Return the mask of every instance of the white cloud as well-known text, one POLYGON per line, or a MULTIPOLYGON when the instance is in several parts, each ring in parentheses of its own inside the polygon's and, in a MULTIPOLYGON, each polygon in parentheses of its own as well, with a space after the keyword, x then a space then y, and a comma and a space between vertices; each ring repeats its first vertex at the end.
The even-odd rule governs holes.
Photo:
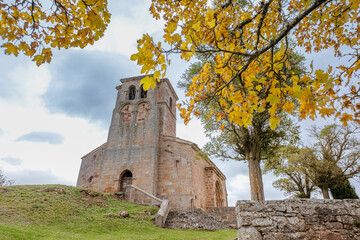
POLYGON ((21 104, 22 106, 31 107, 35 105, 41 105, 41 102, 39 96, 46 92, 48 86, 51 79, 51 75, 48 69, 48 66, 44 65, 39 67, 32 63, 16 66, 12 71, 7 74, 9 81, 13 84, 17 94, 16 98, 11 98, 12 102, 16 102, 17 104, 21 104))
POLYGON ((201 149, 206 143, 209 139, 207 138, 205 134, 200 120, 196 119, 192 119, 186 126, 182 121, 176 124, 177 129, 176 131, 177 137, 190 141, 197 144, 201 149))
POLYGON ((87 50, 94 50, 114 53, 115 52, 130 58, 130 55, 137 51, 137 39, 140 39, 144 33, 148 33, 152 35, 162 30, 163 26, 163 22, 154 19, 150 14, 148 10, 150 6, 150 1, 135 0, 130 2, 131 4, 124 2, 117 3, 116 6, 111 5, 110 10, 112 13, 111 22, 103 37, 92 46, 88 46, 87 50))
POLYGON ((250 194, 250 185, 248 176, 240 174, 239 174, 237 175, 236 175, 230 179, 228 179, 228 185, 227 189, 228 195, 228 200, 229 206, 234 206, 237 200, 250 200, 251 195, 250 194))
MULTIPOLYGON (((80 163, 80 157, 92 149, 103 143, 106 138, 106 131, 98 126, 91 123, 87 120, 79 118, 70 117, 63 114, 51 114, 45 107, 41 97, 47 90, 52 76, 47 66, 37 67, 32 63, 27 64, 20 64, 7 74, 9 83, 14 85, 17 91, 12 96, 0 102, 0 113, 1 111, 0 124, 2 131, 0 138, 0 144, 1 148, 0 155, 0 165, 3 169, 5 173, 10 172, 14 176, 26 169, 29 171, 40 171, 51 172, 58 176, 61 176, 69 182, 75 183, 77 176, 80 163), (15 141, 20 137, 30 132, 55 132, 64 138, 61 144, 54 145, 44 142, 15 141), (16 161, 16 165, 11 159, 21 159, 21 161, 16 161)), ((44 177, 44 183, 49 183, 44 177)))
POLYGON ((70 181, 59 176, 54 175, 50 170, 45 171, 33 170, 26 169, 22 169, 18 171, 11 171, 6 173, 6 178, 9 180, 15 180, 14 184, 17 185, 25 185, 42 184, 46 183, 47 184, 55 184, 74 185, 73 181, 70 181))
POLYGON ((1 160, 11 165, 16 166, 21 164, 22 162, 22 160, 18 158, 13 158, 15 157, 7 156, 9 157, 4 157, 0 159, 1 160))
MULTIPOLYGON (((13 106, 16 110, 13 115, 9 114, 4 118, 0 118, 0 125, 6 125, 7 133, 0 137, 0 144, 2 147, 0 157, 12 156, 23 160, 20 166, 14 169, 13 167, 5 165, 4 171, 10 170, 13 171, 19 171, 25 168, 31 170, 40 170, 45 171, 50 170, 55 174, 75 183, 77 176, 80 163, 80 158, 86 153, 104 142, 106 138, 106 132, 97 126, 83 119, 70 117, 60 114, 50 114, 44 109, 39 109, 36 111, 13 106), (47 143, 30 142, 20 141, 13 141, 24 132, 26 132, 30 129, 34 129, 38 131, 58 131, 64 138, 63 143, 55 145, 47 143), (19 119, 19 121, 10 122, 9 119, 19 119), (26 116, 26 118, 22 117, 20 121, 19 116, 26 116), (33 114, 28 115, 29 111, 33 114)), ((0 111, 5 108, 1 103, 0 105, 0 111)))

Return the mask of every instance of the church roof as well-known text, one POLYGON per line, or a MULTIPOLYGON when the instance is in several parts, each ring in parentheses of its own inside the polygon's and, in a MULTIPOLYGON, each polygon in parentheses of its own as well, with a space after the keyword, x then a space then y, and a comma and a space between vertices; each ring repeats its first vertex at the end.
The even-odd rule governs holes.
POLYGON ((93 153, 94 153, 100 149, 106 146, 107 142, 105 142, 105 143, 96 148, 88 153, 82 157, 80 158, 82 159, 93 153))

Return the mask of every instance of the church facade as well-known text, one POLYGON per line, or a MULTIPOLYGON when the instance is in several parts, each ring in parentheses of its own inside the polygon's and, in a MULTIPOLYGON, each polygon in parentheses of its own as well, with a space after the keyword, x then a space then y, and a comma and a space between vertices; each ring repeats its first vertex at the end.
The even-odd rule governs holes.
MULTIPOLYGON (((178 98, 168 79, 163 79, 155 88, 144 91, 139 85, 143 76, 129 78, 121 79, 122 84, 117 87, 117 98, 108 135, 107 142, 82 157, 82 161, 78 178, 77 186, 110 193, 124 192, 127 185, 133 185, 161 199, 168 199, 171 208, 181 210, 199 208, 205 210, 215 207, 224 207, 228 205, 227 201, 226 180, 224 175, 211 160, 199 154, 199 147, 193 143, 176 137, 176 102, 178 98)), ((140 193, 131 195, 131 201, 144 204, 154 204, 154 200, 140 193)))

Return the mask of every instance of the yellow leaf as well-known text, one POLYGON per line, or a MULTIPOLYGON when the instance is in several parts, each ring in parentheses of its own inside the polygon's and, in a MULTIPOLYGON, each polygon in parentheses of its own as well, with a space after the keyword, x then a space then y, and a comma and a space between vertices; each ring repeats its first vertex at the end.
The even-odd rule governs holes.
POLYGON ((272 105, 278 101, 279 99, 280 98, 272 94, 270 94, 267 98, 266 100, 272 105))
POLYGON ((9 55, 14 54, 16 57, 18 54, 18 47, 14 45, 11 43, 6 43, 4 44, 0 47, 6 48, 5 51, 5 53, 9 55))
POLYGON ((138 58, 138 53, 134 54, 132 54, 130 59, 132 60, 130 61, 136 61, 138 58))
POLYGON ((150 86, 153 90, 156 86, 156 83, 154 78, 149 76, 147 76, 141 80, 140 85, 143 85, 143 89, 146 91, 149 90, 150 86))
POLYGON ((259 107, 258 107, 257 111, 260 113, 264 111, 266 109, 262 106, 261 106, 259 107))
POLYGON ((215 18, 214 17, 214 12, 212 8, 208 8, 208 11, 207 9, 205 20, 206 24, 209 28, 213 28, 215 26, 216 22, 215 18))
POLYGON ((166 33, 170 33, 170 34, 174 32, 177 28, 177 21, 173 20, 171 21, 170 21, 164 30, 166 33))
POLYGON ((269 121, 270 123, 270 128, 273 130, 278 126, 280 122, 280 118, 276 116, 272 116, 269 121))
POLYGON ((44 64, 44 56, 40 55, 36 55, 35 57, 34 55, 33 61, 35 61, 37 66, 40 66, 43 62, 44 64))

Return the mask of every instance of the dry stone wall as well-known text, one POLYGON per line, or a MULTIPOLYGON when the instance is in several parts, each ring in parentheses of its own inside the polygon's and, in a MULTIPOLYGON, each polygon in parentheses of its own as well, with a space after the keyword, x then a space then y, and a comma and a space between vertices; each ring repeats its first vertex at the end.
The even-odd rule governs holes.
POLYGON ((230 229, 232 229, 233 224, 230 225, 228 222, 224 222, 221 216, 216 213, 218 212, 208 211, 203 211, 198 209, 191 211, 170 211, 167 217, 165 224, 165 228, 179 228, 186 229, 207 230, 230 229))
POLYGON ((279 240, 302 239, 313 240, 317 239, 326 240, 351 240, 360 239, 360 200, 332 200, 298 199, 288 199, 290 200, 272 201, 263 201, 259 202, 253 201, 238 201, 236 205, 236 211, 239 230, 238 235, 238 239, 245 240, 279 240))
POLYGON ((221 218, 221 222, 227 226, 228 226, 231 228, 236 229, 237 227, 236 215, 235 211, 235 207, 215 207, 211 209, 210 212, 214 213, 220 217, 221 218))

